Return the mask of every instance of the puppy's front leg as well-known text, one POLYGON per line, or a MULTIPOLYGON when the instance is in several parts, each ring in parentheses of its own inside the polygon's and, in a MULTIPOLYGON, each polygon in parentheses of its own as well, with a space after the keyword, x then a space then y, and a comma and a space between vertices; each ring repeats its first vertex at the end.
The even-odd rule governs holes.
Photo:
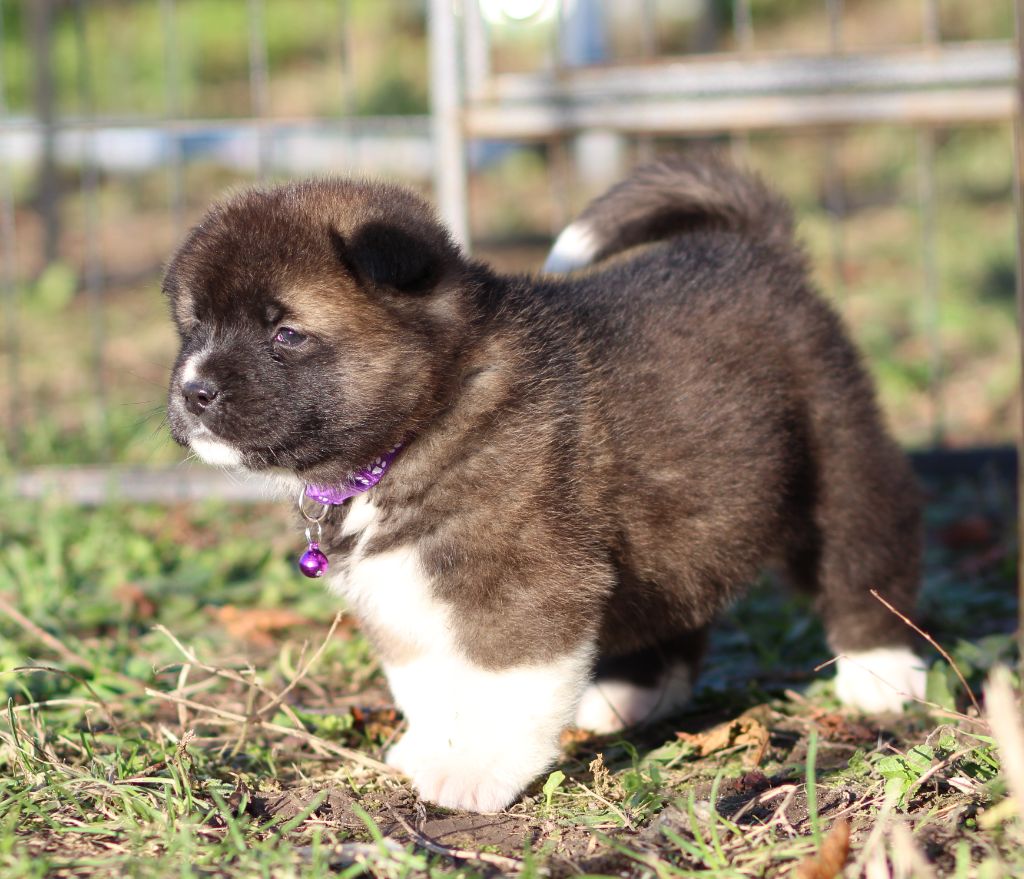
POLYGON ((404 664, 385 667, 392 692, 410 724, 407 733, 388 753, 387 762, 408 775, 422 798, 446 807, 484 812, 498 810, 510 804, 558 755, 560 731, 570 723, 589 678, 594 646, 588 642, 565 654, 542 663, 495 669, 482 668, 452 651, 440 651, 426 654, 404 664))

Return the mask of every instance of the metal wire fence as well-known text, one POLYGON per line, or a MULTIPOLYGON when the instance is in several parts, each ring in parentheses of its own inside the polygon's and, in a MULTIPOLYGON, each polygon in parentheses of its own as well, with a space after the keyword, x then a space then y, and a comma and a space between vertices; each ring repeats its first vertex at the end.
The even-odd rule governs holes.
MULTIPOLYGON (((1016 114, 1017 48, 1012 37, 1013 4, 905 0, 845 8, 842 0, 793 0, 791 18, 761 0, 673 4, 616 0, 237 0, 235 4, 198 4, 195 0, 0 0, 0 292, 3 295, 4 456, 22 464, 131 463, 151 471, 174 458, 169 448, 153 452, 159 421, 141 433, 124 425, 123 408, 138 404, 138 370, 157 389, 168 364, 172 342, 154 291, 160 262, 209 197, 228 184, 309 173, 388 174, 433 192, 455 235, 501 262, 527 269, 538 264, 541 247, 588 197, 630 164, 691 139, 714 140, 760 168, 806 209, 810 246, 841 306, 856 322, 877 372, 897 372, 888 406, 914 411, 904 438, 917 445, 995 443, 1010 439, 1019 413, 1016 335, 990 328, 1012 312, 1013 277, 1019 276, 1012 194, 1016 191, 1011 126, 1016 114), (899 239, 902 298, 856 278, 868 263, 856 238, 876 221, 862 209, 865 189, 878 193, 888 179, 909 219, 895 219, 895 207, 877 223, 892 222, 891 235, 880 234, 880 251, 899 239), (956 384, 973 348, 950 339, 949 308, 958 311, 951 335, 972 323, 978 305, 989 335, 977 342, 997 386, 991 395, 956 384), (984 192, 975 194, 979 231, 975 242, 943 213, 957 186, 948 182, 962 169, 984 192), (231 8, 224 47, 212 50, 207 40, 212 8, 231 8), (992 248, 992 258, 973 274, 959 269, 953 251, 992 248), (1012 308, 983 301, 991 273, 999 298, 1009 284, 1012 308), (871 149, 887 143, 900 161, 870 166, 871 149), (118 53, 140 59, 138 71, 116 72, 118 53), (964 411, 990 407, 964 427, 964 411), (893 368, 887 349, 902 348, 893 368)), ((164 498, 192 494, 178 471, 148 495, 164 498)), ((154 390, 148 404, 158 410, 162 393, 154 390)))

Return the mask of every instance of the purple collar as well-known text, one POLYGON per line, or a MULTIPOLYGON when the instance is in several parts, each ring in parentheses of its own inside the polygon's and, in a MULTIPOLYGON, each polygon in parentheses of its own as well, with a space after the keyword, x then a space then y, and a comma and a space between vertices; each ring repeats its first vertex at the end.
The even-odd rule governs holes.
POLYGON ((322 538, 322 521, 327 513, 327 507, 343 504, 348 500, 371 489, 381 480, 404 445, 399 443, 387 452, 379 456, 367 467, 351 474, 345 482, 337 485, 307 485, 299 499, 299 512, 308 524, 305 530, 308 547, 299 560, 299 568, 304 575, 311 578, 323 577, 329 566, 329 560, 319 547, 319 542, 322 538), (303 501, 306 497, 323 507, 315 516, 303 509, 303 501))
POLYGON ((403 447, 403 443, 399 443, 387 452, 379 456, 367 467, 352 473, 346 481, 337 485, 307 485, 304 492, 305 496, 325 506, 339 505, 354 497, 367 491, 378 483, 388 470, 403 447))

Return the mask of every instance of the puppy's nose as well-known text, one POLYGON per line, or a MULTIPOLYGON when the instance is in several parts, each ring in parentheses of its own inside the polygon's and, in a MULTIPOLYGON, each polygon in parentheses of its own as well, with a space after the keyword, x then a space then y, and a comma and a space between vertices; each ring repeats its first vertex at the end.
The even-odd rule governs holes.
POLYGON ((212 404, 218 395, 218 390, 211 382, 204 380, 191 380, 184 383, 181 389, 185 402, 186 409, 193 414, 199 416, 212 404))

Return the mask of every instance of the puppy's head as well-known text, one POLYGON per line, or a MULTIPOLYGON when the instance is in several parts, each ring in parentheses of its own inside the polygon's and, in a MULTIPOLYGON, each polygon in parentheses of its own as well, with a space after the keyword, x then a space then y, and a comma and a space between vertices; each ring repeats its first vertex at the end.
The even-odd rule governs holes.
POLYGON ((170 381, 168 413, 173 437, 208 462, 251 469, 286 468, 310 482, 334 482, 403 439, 443 403, 452 381, 453 362, 470 321, 464 281, 466 263, 427 204, 413 194, 397 187, 349 181, 315 181, 247 191, 213 208, 189 235, 169 264, 164 283, 182 345, 170 381))

